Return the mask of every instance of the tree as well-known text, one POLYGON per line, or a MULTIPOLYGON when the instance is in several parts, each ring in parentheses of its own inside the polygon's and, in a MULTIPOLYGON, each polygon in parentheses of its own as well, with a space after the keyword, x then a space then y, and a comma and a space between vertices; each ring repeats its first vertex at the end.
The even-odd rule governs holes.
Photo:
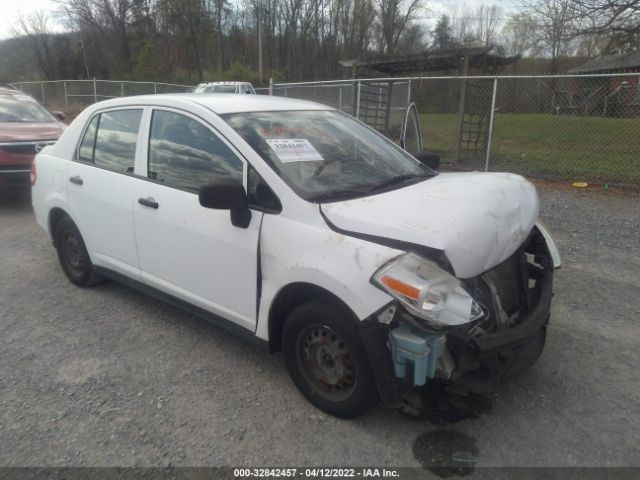
POLYGON ((604 53, 618 54, 634 52, 640 49, 640 0, 572 0, 572 10, 574 18, 582 18, 588 20, 580 26, 578 33, 584 44, 585 40, 589 42, 587 46, 593 48, 601 47, 604 53))
POLYGON ((504 49, 506 54, 515 56, 536 55, 539 51, 538 31, 539 27, 535 20, 529 13, 523 12, 513 14, 508 18, 502 31, 501 44, 504 49))
POLYGON ((438 20, 433 31, 433 39, 432 48, 438 50, 442 50, 450 48, 454 45, 452 31, 449 18, 447 15, 442 15, 438 20))
POLYGON ((379 46, 380 52, 388 54, 394 54, 399 40, 411 23, 417 10, 420 6, 420 0, 377 0, 377 16, 380 27, 380 39, 379 46))
POLYGON ((502 10, 496 5, 489 6, 481 5, 472 13, 471 30, 471 36, 475 39, 477 46, 486 46, 493 45, 497 40, 498 35, 502 22, 502 10))
POLYGON ((41 73, 45 79, 50 80, 56 79, 55 68, 50 50, 51 34, 48 25, 48 17, 46 13, 42 11, 37 11, 30 15, 21 17, 14 32, 15 36, 24 36, 26 40, 26 49, 27 57, 31 62, 41 73))
POLYGON ((525 3, 528 13, 535 22, 537 29, 537 37, 542 51, 550 57, 551 61, 549 73, 554 74, 559 73, 559 58, 571 54, 576 44, 575 40, 580 20, 574 16, 573 4, 574 0, 539 0, 532 3, 525 3))

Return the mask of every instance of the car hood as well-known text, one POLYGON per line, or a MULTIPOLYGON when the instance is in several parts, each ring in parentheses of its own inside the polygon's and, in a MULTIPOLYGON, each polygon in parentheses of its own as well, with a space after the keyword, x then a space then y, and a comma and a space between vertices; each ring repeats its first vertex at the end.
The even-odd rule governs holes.
POLYGON ((503 173, 446 173, 411 186, 363 198, 321 205, 322 212, 335 227, 347 231, 408 242, 444 251, 458 278, 469 278, 483 273, 511 256, 524 241, 537 220, 539 203, 535 187, 521 176, 503 173))
POLYGON ((45 140, 56 140, 61 135, 64 126, 57 122, 35 123, 19 122, 0 122, 0 143, 13 142, 21 142, 45 140))

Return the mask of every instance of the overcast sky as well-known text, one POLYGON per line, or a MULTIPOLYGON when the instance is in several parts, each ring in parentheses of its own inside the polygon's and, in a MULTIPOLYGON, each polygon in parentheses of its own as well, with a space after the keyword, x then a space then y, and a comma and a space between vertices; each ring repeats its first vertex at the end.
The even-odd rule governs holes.
MULTIPOLYGON (((56 19, 53 13, 58 7, 54 0, 0 0, 0 39, 7 38, 13 36, 12 30, 16 27, 18 19, 23 15, 27 15, 36 11, 42 11, 51 12, 50 21, 50 25, 54 31, 60 31, 64 29, 59 19, 56 19)), ((418 16, 429 18, 453 11, 467 12, 483 4, 488 5, 497 5, 503 8, 505 15, 514 10, 517 0, 442 0, 428 1, 424 3, 429 7, 418 16)))

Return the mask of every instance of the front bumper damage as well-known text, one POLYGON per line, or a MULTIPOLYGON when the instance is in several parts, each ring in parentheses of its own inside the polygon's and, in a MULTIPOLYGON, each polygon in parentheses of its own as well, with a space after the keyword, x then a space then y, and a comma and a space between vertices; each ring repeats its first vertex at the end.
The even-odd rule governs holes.
POLYGON ((360 332, 376 376, 378 391, 383 403, 391 406, 398 405, 406 393, 416 387, 435 382, 444 385, 446 389, 460 393, 492 391, 514 375, 535 363, 543 350, 550 314, 553 280, 553 270, 559 266, 556 249, 544 228, 535 227, 526 242, 511 258, 476 278, 465 280, 465 288, 484 305, 486 316, 463 326, 443 329, 418 328, 402 307, 394 302, 361 323, 360 332))

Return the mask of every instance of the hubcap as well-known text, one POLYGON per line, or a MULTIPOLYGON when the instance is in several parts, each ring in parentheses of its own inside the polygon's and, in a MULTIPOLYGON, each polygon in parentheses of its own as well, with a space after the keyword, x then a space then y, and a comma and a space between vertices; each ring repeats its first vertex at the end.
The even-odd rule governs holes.
POLYGON ((303 373, 309 382, 315 387, 316 393, 332 401, 338 401, 346 399, 351 396, 357 384, 356 368, 352 355, 343 339, 337 333, 327 326, 314 325, 307 328, 299 335, 299 358, 303 373))

